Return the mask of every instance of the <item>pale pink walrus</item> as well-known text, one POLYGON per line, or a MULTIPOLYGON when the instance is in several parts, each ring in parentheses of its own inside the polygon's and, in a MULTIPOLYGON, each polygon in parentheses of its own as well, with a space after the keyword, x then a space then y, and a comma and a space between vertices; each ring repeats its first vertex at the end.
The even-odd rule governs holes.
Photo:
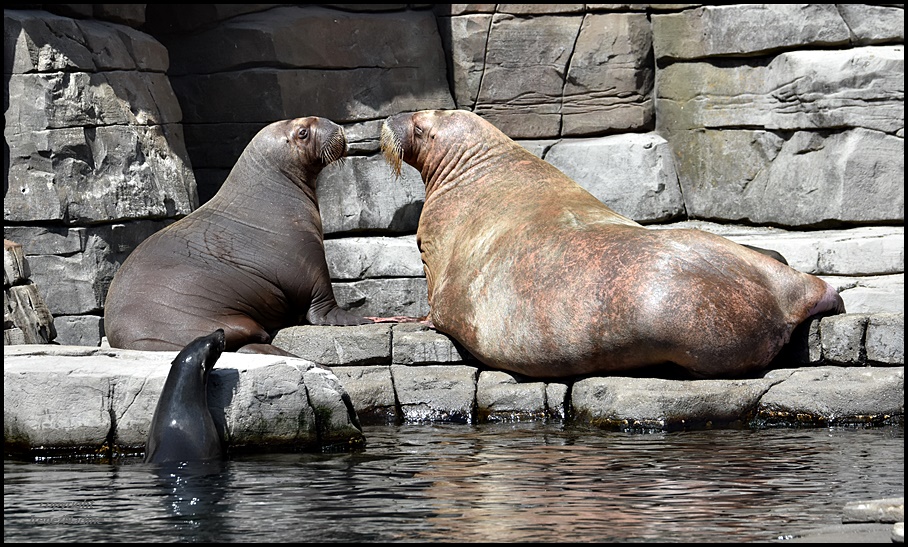
POLYGON ((402 161, 420 170, 427 194, 416 235, 427 278, 431 319, 438 331, 448 333, 487 366, 533 377, 552 378, 578 375, 620 373, 673 362, 699 378, 739 377, 765 368, 790 339, 794 328, 812 316, 845 312, 842 299, 830 285, 815 276, 802 273, 771 257, 713 234, 694 229, 649 229, 614 212, 549 163, 539 159, 476 114, 459 110, 406 113, 387 118, 382 127, 382 150, 399 173, 402 161))

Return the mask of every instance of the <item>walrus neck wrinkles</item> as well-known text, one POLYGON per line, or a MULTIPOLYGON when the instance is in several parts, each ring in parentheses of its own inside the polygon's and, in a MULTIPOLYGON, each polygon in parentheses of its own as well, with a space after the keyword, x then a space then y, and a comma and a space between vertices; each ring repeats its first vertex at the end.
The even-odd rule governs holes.
POLYGON ((467 146, 457 146, 446 149, 443 156, 437 162, 425 161, 421 175, 426 182, 426 197, 427 201, 459 186, 484 177, 490 168, 494 168, 496 161, 492 161, 502 154, 505 144, 499 143, 490 145, 480 142, 467 146))
POLYGON ((313 169, 300 169, 299 164, 305 164, 306 159, 302 157, 289 158, 289 161, 282 161, 278 159, 272 159, 271 161, 263 160, 258 156, 253 159, 257 165, 259 172, 263 173, 269 171, 275 173, 273 179, 280 178, 280 182, 298 188, 314 200, 315 194, 316 179, 321 171, 321 167, 313 169))
POLYGON ((262 184, 250 182, 267 178, 269 191, 273 191, 273 185, 285 189, 282 193, 288 196, 298 196, 300 192, 313 203, 317 203, 316 191, 313 184, 309 185, 309 179, 316 177, 318 173, 312 174, 298 170, 291 171, 281 167, 276 168, 275 163, 263 160, 260 154, 253 153, 237 162, 224 184, 224 188, 238 195, 250 195, 254 199, 264 194, 262 184))
POLYGON ((274 219, 311 218, 318 218, 318 202, 315 190, 305 184, 300 185, 289 179, 287 174, 253 158, 251 161, 238 162, 216 195, 205 206, 214 215, 225 215, 233 222, 241 222, 247 225, 269 230, 273 227, 274 219), (253 211, 268 211, 268 217, 263 217, 253 211))

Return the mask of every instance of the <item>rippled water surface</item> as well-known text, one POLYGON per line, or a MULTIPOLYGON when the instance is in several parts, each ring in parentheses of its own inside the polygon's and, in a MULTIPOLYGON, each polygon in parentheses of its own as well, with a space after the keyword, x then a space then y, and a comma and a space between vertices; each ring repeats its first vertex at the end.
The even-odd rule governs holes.
POLYGON ((904 428, 863 429, 733 430, 647 434, 616 433, 535 423, 529 424, 366 426, 367 448, 352 454, 289 454, 235 458, 214 469, 188 469, 175 474, 133 460, 120 465, 4 462, 4 541, 213 541, 343 541, 449 541, 453 542, 508 541, 663 541, 670 542, 767 541, 826 524, 839 524, 846 502, 904 496, 904 428))

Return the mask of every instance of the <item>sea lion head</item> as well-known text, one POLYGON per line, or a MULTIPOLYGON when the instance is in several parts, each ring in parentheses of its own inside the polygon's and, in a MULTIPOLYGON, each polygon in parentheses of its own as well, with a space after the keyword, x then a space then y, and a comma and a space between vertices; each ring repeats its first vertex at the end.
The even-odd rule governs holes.
POLYGON ((171 364, 177 367, 197 367, 199 376, 205 386, 210 371, 214 368, 216 362, 224 351, 226 346, 225 334, 223 329, 217 329, 211 334, 197 338, 184 347, 171 364))

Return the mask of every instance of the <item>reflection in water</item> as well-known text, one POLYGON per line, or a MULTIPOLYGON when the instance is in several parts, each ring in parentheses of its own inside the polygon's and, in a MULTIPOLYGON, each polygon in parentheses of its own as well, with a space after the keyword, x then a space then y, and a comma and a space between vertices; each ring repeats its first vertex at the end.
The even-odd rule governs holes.
POLYGON ((503 448, 494 438, 479 438, 471 455, 439 459, 434 466, 416 475, 433 481, 428 494, 438 502, 431 535, 437 540, 453 532, 467 541, 528 541, 543 530, 552 538, 568 537, 595 540, 691 538, 707 528, 714 537, 737 532, 748 518, 768 518, 773 510, 772 497, 778 491, 779 475, 797 477, 798 469, 808 469, 824 459, 814 448, 791 442, 785 448, 759 443, 759 434, 714 432, 710 441, 698 436, 687 443, 680 435, 664 434, 640 438, 617 434, 607 442, 592 446, 567 438, 524 439, 503 448))
POLYGON ((153 495, 162 505, 166 512, 161 518, 169 523, 174 540, 183 541, 215 542, 229 532, 229 520, 226 516, 228 507, 223 501, 231 483, 230 474, 227 461, 149 464, 147 466, 158 478, 153 484, 153 495))
POLYGON ((659 434, 632 434, 535 424, 434 425, 366 428, 367 449, 353 454, 288 454, 238 458, 200 474, 170 473, 136 462, 115 466, 5 462, 4 540, 55 541, 253 541, 765 541, 821 525, 841 523, 842 508, 849 501, 904 496, 904 428, 682 432, 659 434))

